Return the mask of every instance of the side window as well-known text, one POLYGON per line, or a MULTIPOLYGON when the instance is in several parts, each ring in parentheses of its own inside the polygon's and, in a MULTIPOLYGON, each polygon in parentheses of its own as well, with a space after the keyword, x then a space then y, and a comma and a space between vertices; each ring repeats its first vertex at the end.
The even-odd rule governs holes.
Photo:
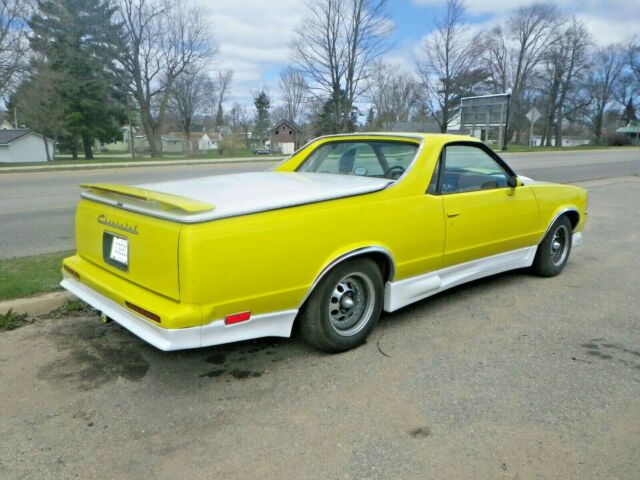
POLYGON ((451 145, 446 147, 445 158, 445 166, 443 174, 441 193, 446 194, 476 191, 490 189, 502 188, 507 186, 508 173, 487 153, 477 147, 465 145, 451 145))
POLYGON ((437 194, 437 190, 440 176, 441 165, 442 159, 442 154, 438 160, 428 187, 426 192, 433 195, 437 194))

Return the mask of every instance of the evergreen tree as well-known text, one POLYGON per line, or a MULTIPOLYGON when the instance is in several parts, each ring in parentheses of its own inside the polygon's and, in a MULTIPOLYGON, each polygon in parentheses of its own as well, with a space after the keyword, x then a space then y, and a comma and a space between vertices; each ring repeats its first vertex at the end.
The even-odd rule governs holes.
POLYGON ((92 148, 95 140, 109 141, 119 135, 118 128, 125 116, 116 86, 120 83, 117 78, 115 67, 115 47, 121 35, 121 27, 113 21, 115 9, 108 0, 37 0, 37 11, 28 22, 33 34, 30 39, 33 50, 43 56, 47 66, 59 80, 56 86, 57 93, 62 103, 64 129, 66 142, 70 147, 75 158, 77 158, 77 147, 80 142, 86 158, 93 159, 92 148))
POLYGON ((267 133, 270 127, 270 116, 269 111, 271 107, 271 101, 269 95, 265 90, 262 90, 256 94, 254 98, 254 103, 256 111, 256 121, 255 125, 256 133, 260 139, 261 145, 264 145, 264 141, 267 136, 267 133))

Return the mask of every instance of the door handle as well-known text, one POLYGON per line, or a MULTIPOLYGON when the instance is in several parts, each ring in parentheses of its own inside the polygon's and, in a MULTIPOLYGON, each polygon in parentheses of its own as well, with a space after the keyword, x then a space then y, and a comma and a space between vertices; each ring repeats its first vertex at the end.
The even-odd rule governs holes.
POLYGON ((452 218, 456 217, 460 215, 460 212, 448 212, 447 215, 448 218, 452 218))

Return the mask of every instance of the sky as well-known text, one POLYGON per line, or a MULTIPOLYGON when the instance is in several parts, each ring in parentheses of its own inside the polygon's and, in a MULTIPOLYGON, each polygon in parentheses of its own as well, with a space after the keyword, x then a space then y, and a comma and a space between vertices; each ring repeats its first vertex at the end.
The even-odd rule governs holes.
MULTIPOLYGON (((213 33, 219 49, 212 69, 229 68, 234 69, 234 79, 229 102, 251 103, 251 93, 263 87, 268 89, 272 97, 272 105, 279 104, 278 72, 289 63, 290 45, 294 29, 303 22, 307 9, 303 0, 198 0, 209 13, 213 33)), ((575 15, 584 21, 596 42, 602 45, 628 41, 635 35, 640 36, 640 0, 557 0, 565 15, 575 15)), ((388 61, 408 70, 414 69, 414 57, 430 31, 433 17, 442 12, 445 2, 441 0, 389 0, 389 9, 395 28, 392 40, 395 47, 386 55, 388 61)), ((512 9, 531 2, 528 0, 467 0, 467 20, 474 29, 488 28, 500 22, 512 9)))

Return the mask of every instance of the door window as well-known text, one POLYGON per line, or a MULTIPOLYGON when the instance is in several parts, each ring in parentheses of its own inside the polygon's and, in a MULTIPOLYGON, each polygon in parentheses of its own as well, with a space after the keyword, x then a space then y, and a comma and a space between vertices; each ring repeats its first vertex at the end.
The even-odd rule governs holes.
POLYGON ((509 175, 490 155, 478 147, 466 145, 451 145, 446 147, 444 171, 442 177, 441 194, 447 194, 468 192, 506 187, 509 175))

